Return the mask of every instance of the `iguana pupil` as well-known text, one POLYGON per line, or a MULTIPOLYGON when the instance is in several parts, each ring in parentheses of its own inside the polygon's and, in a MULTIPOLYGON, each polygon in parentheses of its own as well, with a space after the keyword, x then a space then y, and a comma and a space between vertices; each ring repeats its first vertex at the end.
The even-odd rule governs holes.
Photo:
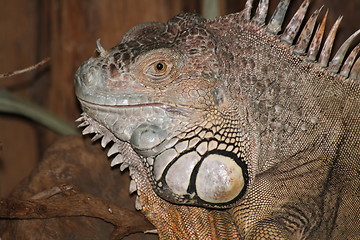
POLYGON ((158 71, 162 71, 164 69, 164 65, 162 63, 158 63, 156 66, 156 68, 158 71))

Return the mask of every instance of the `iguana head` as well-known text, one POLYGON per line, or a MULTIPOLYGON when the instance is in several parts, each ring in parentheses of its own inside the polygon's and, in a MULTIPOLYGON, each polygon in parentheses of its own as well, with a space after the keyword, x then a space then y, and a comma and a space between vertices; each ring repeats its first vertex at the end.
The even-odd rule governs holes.
POLYGON ((158 23, 149 23, 136 26, 126 34, 119 45, 106 52, 98 42, 98 56, 85 61, 77 71, 75 80, 76 92, 84 111, 90 117, 106 128, 122 141, 129 142, 133 148, 142 158, 153 188, 159 196, 174 203, 214 207, 227 207, 235 203, 245 193, 248 182, 249 171, 243 158, 246 133, 240 128, 241 122, 238 112, 231 108, 230 98, 226 96, 222 79, 226 64, 222 62, 218 39, 204 26, 205 20, 193 14, 183 14, 175 17, 166 24, 158 23))

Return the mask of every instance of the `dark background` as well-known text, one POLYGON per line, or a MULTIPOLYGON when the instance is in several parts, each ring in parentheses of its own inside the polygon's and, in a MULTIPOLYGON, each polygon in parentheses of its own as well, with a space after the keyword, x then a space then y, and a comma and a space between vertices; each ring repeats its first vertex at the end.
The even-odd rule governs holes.
MULTIPOLYGON (((73 85, 73 74, 82 61, 92 56, 95 51, 95 41, 100 38, 105 50, 117 44, 128 29, 137 24, 147 21, 158 21, 165 22, 174 15, 183 12, 195 12, 203 14, 207 6, 204 7, 205 0, 173 0, 52 0, 16 0, 10 1, 0 0, 0 73, 21 69, 32 65, 47 57, 51 57, 51 62, 36 70, 15 77, 0 79, 0 89, 5 89, 14 94, 39 105, 75 126, 74 120, 79 116, 80 110, 74 94, 73 85)), ((13 187, 32 170, 41 157, 46 148, 61 136, 37 123, 20 116, 0 113, 0 197, 6 197, 13 187)), ((324 4, 325 6, 320 16, 323 16, 328 7, 329 11, 327 26, 327 32, 340 14, 345 16, 340 27, 336 44, 337 48, 353 32, 359 28, 359 18, 360 0, 335 1, 331 0, 313 0, 307 15, 324 4)), ((245 0, 228 0, 219 2, 219 11, 220 15, 239 11, 243 8, 245 0)), ((295 12, 302 1, 296 0, 291 3, 291 13, 295 12)), ((271 14, 276 6, 278 0, 271 0, 271 14)))

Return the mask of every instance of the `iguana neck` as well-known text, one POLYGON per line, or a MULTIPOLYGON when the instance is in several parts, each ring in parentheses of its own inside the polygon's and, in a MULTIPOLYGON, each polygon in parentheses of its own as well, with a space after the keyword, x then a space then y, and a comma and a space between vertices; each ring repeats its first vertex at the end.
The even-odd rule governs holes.
MULTIPOLYGON (((340 129, 341 119, 333 116, 335 112, 341 112, 346 102, 343 87, 338 79, 316 65, 306 61, 300 56, 294 55, 289 48, 276 37, 268 34, 260 26, 249 23, 233 29, 228 35, 219 37, 221 44, 219 52, 223 60, 224 68, 225 84, 231 94, 230 98, 240 114, 246 114, 247 127, 246 131, 251 132, 254 138, 258 137, 258 146, 253 146, 251 151, 259 153, 258 170, 266 169, 281 160, 305 151, 311 151, 325 141, 335 140, 340 138, 341 133, 340 129)), ((219 33, 223 31, 219 29, 219 33)))

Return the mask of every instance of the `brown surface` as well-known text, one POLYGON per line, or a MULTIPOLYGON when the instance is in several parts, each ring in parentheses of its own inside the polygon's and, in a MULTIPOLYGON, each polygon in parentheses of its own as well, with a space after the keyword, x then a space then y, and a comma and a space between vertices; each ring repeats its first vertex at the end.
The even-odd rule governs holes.
MULTIPOLYGON (((110 169, 106 155, 102 150, 80 137, 65 137, 49 148, 40 164, 15 190, 9 198, 14 200, 0 201, 1 208, 0 217, 6 216, 31 218, 35 218, 47 216, 52 217, 44 220, 0 220, 0 236, 2 240, 19 239, 69 239, 109 239, 113 229, 112 225, 96 218, 84 217, 58 217, 61 216, 76 216, 83 215, 101 218, 120 226, 119 230, 126 231, 134 226, 133 231, 151 230, 153 227, 147 222, 142 214, 134 210, 134 196, 130 197, 127 190, 129 185, 129 177, 127 173, 121 175, 118 168, 110 169), (50 190, 65 185, 73 185, 76 192, 71 190, 56 194, 46 194, 50 190), (112 214, 108 212, 108 208, 112 208, 112 214), (19 201, 20 199, 25 200, 33 199, 31 201, 19 201)), ((128 239, 144 239, 144 234, 131 235, 128 239)), ((157 239, 152 235, 146 235, 146 239, 157 239)))

